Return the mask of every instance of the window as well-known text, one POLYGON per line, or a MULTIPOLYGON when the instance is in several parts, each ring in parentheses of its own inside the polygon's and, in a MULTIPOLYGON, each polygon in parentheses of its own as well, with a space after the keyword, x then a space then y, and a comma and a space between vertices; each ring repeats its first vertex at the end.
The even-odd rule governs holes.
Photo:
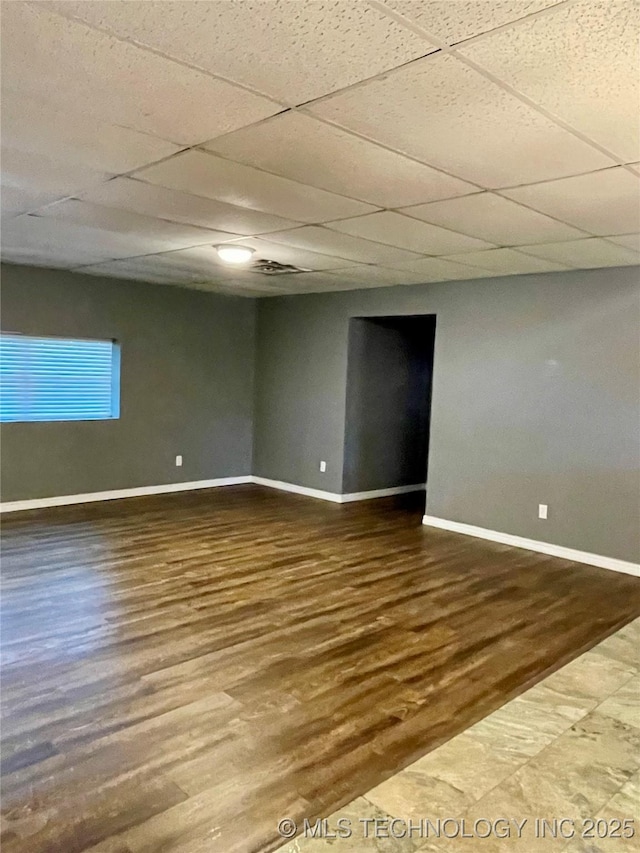
POLYGON ((0 421, 9 422, 94 420, 119 418, 119 384, 120 362, 119 345, 112 341, 47 337, 42 338, 16 334, 0 334, 0 421))

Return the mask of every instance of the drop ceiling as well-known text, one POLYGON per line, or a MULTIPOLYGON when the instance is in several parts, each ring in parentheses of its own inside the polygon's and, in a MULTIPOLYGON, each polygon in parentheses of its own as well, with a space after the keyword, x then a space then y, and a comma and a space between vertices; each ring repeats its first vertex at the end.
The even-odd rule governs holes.
POLYGON ((317 292, 640 264, 640 8, 634 0, 454 0, 214 0, 108 0, 49 2, 2 2, 2 260, 129 280, 139 280, 247 296, 317 292), (223 265, 213 247, 226 241, 248 245, 259 257, 302 268, 305 272, 271 276, 223 265))

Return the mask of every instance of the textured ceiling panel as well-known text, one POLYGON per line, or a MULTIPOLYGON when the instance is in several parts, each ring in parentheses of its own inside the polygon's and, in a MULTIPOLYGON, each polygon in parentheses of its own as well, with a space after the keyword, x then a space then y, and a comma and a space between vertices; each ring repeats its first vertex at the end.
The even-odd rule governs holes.
POLYGON ((196 282, 210 277, 221 270, 220 262, 214 248, 210 246, 201 246, 192 248, 126 259, 116 262, 121 269, 128 267, 138 270, 145 270, 150 273, 177 276, 185 279, 190 278, 196 282))
MULTIPOLYGON (((437 281, 474 278, 493 275, 492 271, 484 271, 475 265, 469 265, 444 258, 424 258, 394 265, 396 269, 408 271, 411 276, 418 275, 424 281, 437 281)), ((460 255, 461 260, 464 255, 460 255)))
POLYGON ((162 262, 163 255, 154 255, 135 258, 110 261, 82 268, 78 271, 96 275, 102 275, 128 279, 170 284, 196 284, 211 277, 211 268, 204 272, 194 269, 182 268, 177 264, 173 265, 162 262))
POLYGON ((366 216, 330 223, 327 228, 378 242, 396 246, 425 255, 443 255, 493 247, 491 243, 433 225, 390 211, 386 211, 366 216))
POLYGON ((207 144, 206 148, 236 161, 259 167, 295 180, 383 207, 398 207, 475 192, 476 188, 470 184, 321 122, 317 119, 298 112, 288 112, 251 127, 240 130, 207 144))
POLYGON ((345 259, 363 263, 376 263, 390 265, 397 261, 414 259, 419 256, 414 253, 403 249, 380 244, 318 226, 307 226, 298 229, 270 234, 268 239, 310 250, 314 250, 345 259))
POLYGON ((589 238, 585 239, 569 241, 550 245, 522 247, 521 251, 550 261, 562 263, 580 268, 597 268, 602 267, 640 264, 640 253, 614 244, 602 238, 589 238))
POLYGON ((470 253, 452 257, 451 260, 457 260, 474 265, 486 270, 490 270, 497 274, 506 275, 526 274, 540 272, 547 272, 565 269, 570 265, 565 263, 549 261, 523 254, 516 250, 505 248, 500 248, 470 253))
POLYGON ((42 3, 32 7, 20 2, 3 3, 2 14, 2 90, 18 92, 32 99, 47 102, 54 108, 92 116, 106 123, 133 128, 176 143, 193 144, 230 131, 277 112, 279 107, 272 102, 196 70, 184 66, 49 12, 42 3))
POLYGON ((310 100, 424 55, 436 48, 364 2, 344 2, 340 0, 316 0, 312 2, 229 0, 197 2, 68 2, 50 4, 65 14, 73 14, 90 23, 154 48, 169 55, 292 104, 310 100))
POLYGON ((167 248, 189 247, 204 244, 212 244, 229 240, 237 235, 176 223, 117 209, 94 204, 79 200, 68 200, 51 205, 36 215, 80 226, 87 226, 107 232, 121 233, 132 237, 151 238, 166 244, 167 248))
POLYGON ((75 246, 70 250, 35 241, 21 246, 2 245, 2 262, 35 266, 42 266, 50 268, 72 269, 84 264, 93 264, 102 260, 104 256, 101 252, 95 253, 75 246))
POLYGON ((635 160, 640 152, 640 7, 634 0, 583 0, 560 9, 553 14, 533 19, 464 47, 462 53, 622 158, 635 160))
MULTIPOLYGON (((291 294, 308 293, 333 292, 388 287, 410 283, 403 280, 395 281, 391 280, 387 277, 379 277, 368 275, 360 277, 356 275, 347 276, 343 271, 336 271, 330 274, 312 273, 306 273, 300 276, 296 276, 295 280, 291 282, 290 289, 291 294)), ((369 268, 373 270, 377 268, 373 267, 369 268)))
POLYGON ((271 241, 272 235, 268 234, 265 239, 248 237, 244 237, 231 241, 255 250, 255 258, 273 260, 283 264, 290 264, 299 268, 320 271, 346 267, 351 265, 348 259, 321 253, 307 249, 304 245, 287 244, 281 241, 278 234, 276 243, 271 241))
POLYGON ((59 197, 57 194, 13 186, 8 184, 2 183, 0 190, 1 216, 3 220, 17 216, 26 213, 52 201, 59 197))
POLYGON ((508 197, 598 236, 629 233, 640 230, 640 178, 621 166, 611 169, 531 186, 525 186, 502 192, 508 197))
MULTIPOLYGON (((298 274, 292 277, 288 277, 286 282, 288 290, 291 294, 328 292, 354 289, 361 286, 360 282, 343 274, 345 270, 337 270, 333 272, 313 272, 298 274)), ((366 286, 371 287, 377 286, 371 279, 366 286)))
POLYGON ((175 285, 213 292, 250 296, 277 295, 280 289, 264 283, 255 276, 222 277, 215 273, 199 274, 177 269, 165 268, 161 265, 151 266, 145 262, 146 258, 118 260, 82 267, 77 271, 91 275, 103 276, 168 285, 175 285))
POLYGON ((375 210, 373 206, 314 188, 203 152, 191 150, 151 167, 137 172, 136 177, 147 182, 215 199, 240 206, 305 222, 315 222, 351 216, 375 210))
POLYGON ((640 156, 638 152, 638 3, 628 0, 559 2, 555 0, 345 0, 256 0, 33 2, 2 3, 2 259, 10 262, 43 265, 243 295, 328 291, 636 263, 640 225, 640 156), (226 242, 250 245, 259 257, 313 271, 272 278, 221 263, 213 245, 226 242), (436 50, 441 42, 458 45, 451 53, 436 50))
POLYGON ((3 217, 12 212, 19 213, 28 212, 42 205, 70 195, 81 188, 100 184, 108 178, 108 174, 67 162, 60 162, 32 152, 3 148, 0 160, 2 171, 2 186, 14 191, 2 195, 2 203, 3 217), (5 211, 5 200, 9 206, 5 211))
POLYGON ((258 285, 272 281, 252 273, 245 268, 235 268, 223 264, 212 246, 200 246, 191 248, 112 262, 114 269, 118 269, 122 273, 130 268, 141 275, 147 274, 183 282, 221 282, 232 281, 238 283, 253 283, 258 285))
POLYGON ((607 240, 616 244, 640 253, 640 233, 631 234, 607 237, 607 240))
POLYGON ((424 282, 429 280, 419 272, 386 268, 370 265, 359 265, 348 269, 331 271, 331 275, 351 282, 355 285, 365 285, 390 286, 424 282))
POLYGON ((535 242, 552 242, 585 236, 579 230, 492 193, 479 193, 461 198, 442 201, 408 208, 401 212, 422 220, 480 238, 501 246, 510 246, 535 242))
POLYGON ((19 250, 50 251, 73 258, 77 250, 78 256, 88 254, 97 261, 162 251, 166 245, 164 241, 146 236, 131 236, 57 221, 53 219, 29 215, 16 218, 3 223, 2 234, 3 251, 19 250))
MULTIPOLYGON (((3 222, 20 215, 28 213, 58 199, 67 194, 42 191, 12 185, 2 182, 0 189, 0 214, 3 222)), ((2 176, 4 181, 7 176, 2 176)))
POLYGON ((560 0, 384 0, 386 6, 411 20, 440 40, 452 45, 463 40, 519 20, 526 16, 556 4, 560 0))
POLYGON ((487 188, 503 187, 560 177, 609 166, 612 161, 462 63, 453 56, 435 55, 398 70, 385 77, 333 96, 309 108, 314 113, 439 168, 487 188))
POLYGON ((68 109, 62 110, 52 109, 48 104, 26 98, 20 93, 9 91, 3 95, 2 112, 2 144, 7 147, 66 163, 71 167, 114 173, 125 172, 168 156, 180 150, 178 146, 145 133, 103 122, 91 116, 68 109))
POLYGON ((301 223, 252 210, 146 183, 126 177, 120 177, 105 183, 82 195, 85 200, 106 206, 213 229, 232 233, 252 235, 293 227, 301 223))

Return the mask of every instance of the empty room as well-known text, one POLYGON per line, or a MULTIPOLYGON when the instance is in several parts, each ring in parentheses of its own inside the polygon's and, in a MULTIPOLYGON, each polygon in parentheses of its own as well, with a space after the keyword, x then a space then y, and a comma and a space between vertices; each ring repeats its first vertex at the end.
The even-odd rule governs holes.
POLYGON ((640 850, 640 5, 634 0, 0 0, 1 116, 0 552, 1 846, 6 853, 626 853, 640 850))

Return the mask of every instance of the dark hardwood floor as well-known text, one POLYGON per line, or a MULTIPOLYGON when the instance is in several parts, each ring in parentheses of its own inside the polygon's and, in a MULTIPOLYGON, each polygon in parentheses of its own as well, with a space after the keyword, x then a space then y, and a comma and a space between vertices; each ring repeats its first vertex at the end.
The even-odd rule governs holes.
POLYGON ((640 614, 639 579, 421 526, 421 495, 338 506, 246 485, 210 491, 79 506, 7 516, 3 524, 2 841, 4 850, 119 853, 266 851, 282 843, 275 830, 278 818, 325 815, 385 779, 640 614))

